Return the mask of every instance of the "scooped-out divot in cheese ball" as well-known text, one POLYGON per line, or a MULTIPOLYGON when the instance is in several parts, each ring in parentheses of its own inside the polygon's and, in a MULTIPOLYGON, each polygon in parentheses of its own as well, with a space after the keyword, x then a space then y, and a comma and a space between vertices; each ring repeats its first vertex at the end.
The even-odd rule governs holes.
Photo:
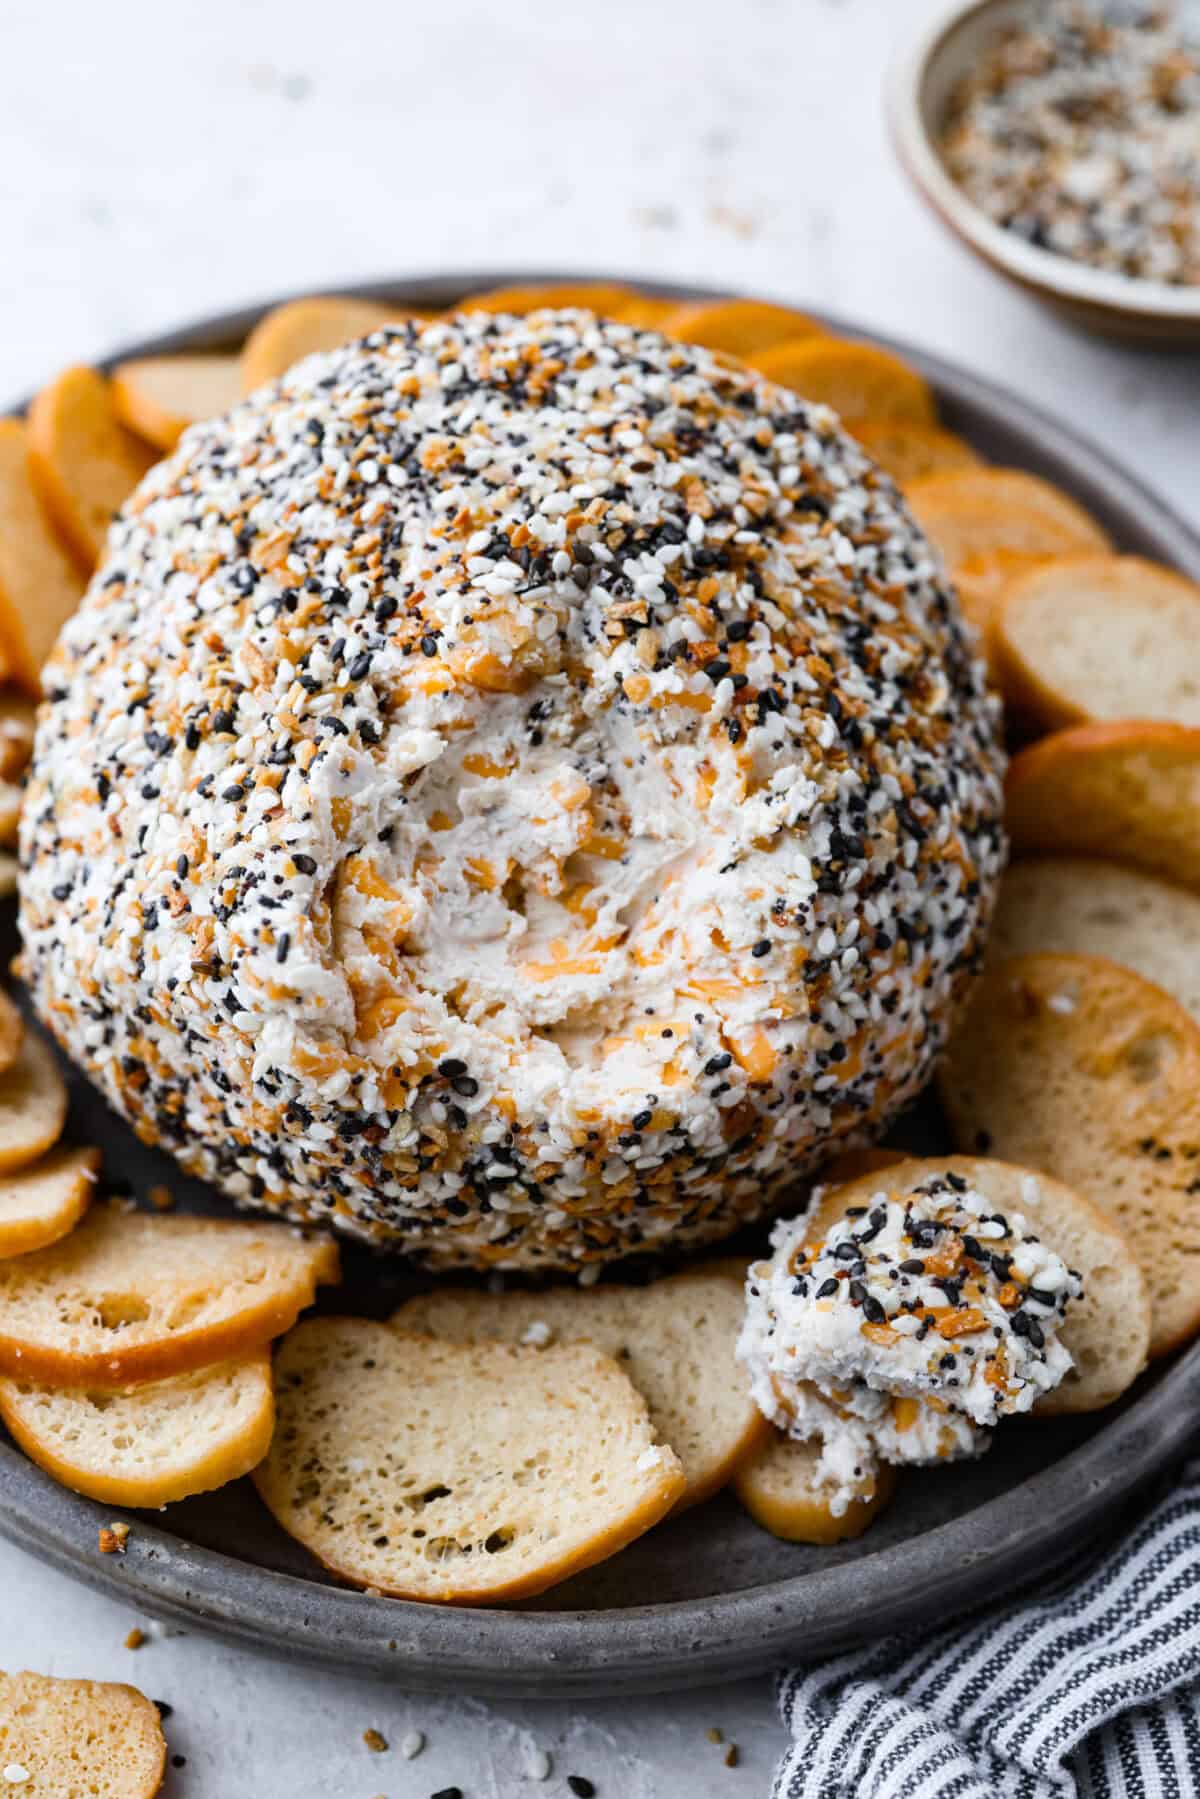
POLYGON ((299 364, 220 419, 190 428, 117 519, 88 595, 51 659, 23 826, 23 969, 42 1018, 136 1130, 241 1201, 342 1226, 442 1265, 579 1267, 668 1242, 680 1248, 724 1236, 848 1139, 873 1136, 922 1087, 977 965, 1003 853, 998 721, 952 592, 893 484, 839 428, 835 416, 698 347, 577 311, 403 323, 299 364))
POLYGON ((1058 1337, 1068 1304, 1082 1295, 1082 1278, 1013 1211, 1001 1212, 962 1176, 949 1172, 905 1193, 881 1190, 826 1224, 820 1217, 781 1222, 772 1234, 773 1256, 751 1267, 747 1283, 747 1313, 738 1348, 760 1408, 788 1435, 822 1443, 819 1477, 832 1489, 832 1510, 843 1510, 878 1462, 927 1464, 982 1454, 1001 1419, 1028 1411, 1069 1373, 1073 1359, 1058 1337))

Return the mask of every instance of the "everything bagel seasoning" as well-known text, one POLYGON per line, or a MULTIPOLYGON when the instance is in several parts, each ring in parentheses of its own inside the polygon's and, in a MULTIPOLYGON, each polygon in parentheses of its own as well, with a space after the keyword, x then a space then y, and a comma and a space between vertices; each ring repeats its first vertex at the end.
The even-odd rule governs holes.
POLYGON ((985 53, 953 97, 941 148, 950 173, 974 203, 997 223, 1033 244, 1109 272, 1178 285, 1200 283, 1200 18, 1193 1, 1158 7, 1129 0, 1052 0, 1029 9, 1028 16, 985 53))
POLYGON ((872 1134, 921 1087, 975 968, 1002 858, 999 722, 949 588, 893 485, 839 429, 833 415, 697 349, 577 312, 482 316, 391 328, 298 366, 224 418, 192 428, 115 524, 104 561, 51 661, 23 827, 22 964, 41 1016, 140 1134, 244 1202, 335 1223, 442 1265, 595 1267, 632 1249, 720 1237, 842 1140, 872 1134))

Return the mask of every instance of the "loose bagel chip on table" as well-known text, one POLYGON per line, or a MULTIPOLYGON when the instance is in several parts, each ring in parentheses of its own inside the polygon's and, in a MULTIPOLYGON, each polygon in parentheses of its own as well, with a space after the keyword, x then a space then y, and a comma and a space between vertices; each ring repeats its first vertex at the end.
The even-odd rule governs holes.
POLYGON ((158 1708, 132 1685, 48 1676, 24 1671, 11 1674, 0 1671, 0 1765, 6 1789, 18 1799, 152 1799, 160 1790, 166 1766, 166 1747, 158 1708))
POLYGON ((685 1477, 673 1450, 658 1442, 644 1400, 617 1363, 588 1344, 535 1346, 457 1342, 413 1336, 365 1319, 322 1317, 303 1322, 280 1344, 275 1361, 277 1427, 269 1454, 253 1475, 262 1498, 281 1526, 340 1578, 394 1597, 457 1604, 484 1604, 529 1597, 614 1554, 667 1514, 684 1492, 685 1477))
POLYGON ((675 1507, 680 1511, 719 1490, 762 1442, 769 1428, 752 1398, 734 1354, 743 1310, 743 1275, 721 1267, 714 1271, 701 1267, 638 1287, 612 1285, 494 1293, 440 1286, 403 1304, 391 1321, 400 1331, 459 1341, 535 1344, 586 1340, 619 1363, 647 1404, 654 1430, 678 1455, 687 1483, 675 1507))
POLYGON ((1151 1305, 1150 1356, 1162 1356, 1200 1330, 1200 1027, 1177 1000, 1130 970, 1096 956, 1043 953, 1015 957, 986 970, 951 1042, 939 1075, 939 1091, 959 1145, 1052 1175, 1092 1201, 1120 1227, 1146 1275, 1151 1305))
POLYGON ((1200 888, 1200 729, 1167 722, 1135 720, 1080 726, 1054 733, 1021 751, 1010 764, 1006 782, 1006 824, 1014 855, 1071 854, 1107 857, 1193 888, 1200 888))
POLYGON ((1005 592, 997 617, 996 639, 999 680, 1014 708, 1044 731, 1111 720, 1153 719, 1200 727, 1200 585, 1163 566, 1135 556, 1088 556, 1059 558, 1016 579, 1005 592))
POLYGON ((1100 857, 1039 855, 1012 862, 1003 877, 988 946, 988 960, 994 964, 1012 956, 1048 951, 1100 956, 1131 969, 1175 997, 1200 1024, 1200 892, 1100 857))

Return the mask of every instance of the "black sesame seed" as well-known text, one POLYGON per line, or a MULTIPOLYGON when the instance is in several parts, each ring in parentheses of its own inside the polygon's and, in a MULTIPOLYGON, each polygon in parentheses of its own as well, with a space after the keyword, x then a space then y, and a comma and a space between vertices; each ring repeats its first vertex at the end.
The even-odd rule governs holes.
POLYGON ((245 789, 242 783, 233 783, 222 791, 221 797, 223 801, 232 803, 239 801, 244 797, 245 789))
POLYGON ((479 1084, 476 1079, 466 1074, 453 1079, 451 1083, 453 1090, 462 1097, 473 1097, 479 1092, 479 1084))
POLYGON ((314 858, 302 853, 294 853, 292 859, 298 871, 304 874, 312 874, 316 872, 317 864, 314 858))
POLYGON ((853 1279, 849 1283, 848 1291, 852 1302, 864 1307, 869 1295, 865 1285, 861 1280, 853 1279))
POLYGON ((729 642, 740 642, 745 640, 750 636, 751 624, 749 620, 737 620, 729 623, 726 629, 726 636, 729 642))
POLYGON ((387 596, 379 601, 375 608, 374 614, 376 621, 380 624, 386 623, 398 611, 398 600, 392 596, 387 596))
POLYGON ((634 1116, 632 1123, 634 1130, 641 1131, 645 1129, 650 1125, 653 1115, 652 1111, 644 1110, 634 1116))
POLYGON ((866 1291, 862 1300, 862 1310, 868 1322, 875 1324, 882 1324, 886 1322, 887 1313, 881 1302, 866 1291))
POLYGON ((705 1075, 712 1075, 720 1073, 732 1065, 732 1053, 722 1053, 712 1057, 705 1065, 704 1070, 705 1075))
POLYGON ((234 716, 232 711, 228 709, 221 709, 211 715, 210 727, 213 732, 219 734, 232 734, 234 729, 234 716))
POLYGON ((596 1792, 595 1784, 586 1777, 571 1773, 567 1778, 567 1786, 576 1799, 593 1799, 596 1792))
POLYGON ((438 638, 431 634, 425 634, 421 640, 421 651, 428 658, 435 658, 438 653, 438 638))
POLYGON ((752 948, 752 956, 758 960, 770 953, 772 947, 772 943, 770 939, 763 938, 757 941, 752 948))
POLYGON ((276 945, 275 956, 276 962, 280 964, 286 961, 290 950, 290 934, 285 933, 280 936, 276 945))
POLYGON ((359 653, 351 662, 348 671, 351 680, 357 681, 363 679, 369 672, 372 661, 372 655, 370 651, 359 653))
POLYGON ((731 664, 725 658, 717 657, 707 664, 704 671, 710 680, 715 683, 720 681, 731 673, 731 664))
POLYGON ((911 1275, 923 1275, 925 1271, 925 1263, 917 1258, 909 1258, 899 1264, 900 1273, 911 1275))
POLYGON ((449 1057, 439 1062, 438 1071, 449 1080, 466 1073, 466 1063, 457 1058, 449 1057))
POLYGON ((181 854, 177 859, 175 864, 177 877, 182 880, 187 877, 189 870, 189 857, 185 854, 181 854))
POLYGON ((839 1281, 834 1277, 829 1277, 818 1287, 815 1297, 819 1299, 830 1297, 838 1292, 839 1281))

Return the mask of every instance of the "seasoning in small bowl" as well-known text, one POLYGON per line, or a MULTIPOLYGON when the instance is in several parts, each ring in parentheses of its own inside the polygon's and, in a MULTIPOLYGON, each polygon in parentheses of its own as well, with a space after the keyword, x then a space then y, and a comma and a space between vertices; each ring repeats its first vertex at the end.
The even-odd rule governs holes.
POLYGON ((894 141, 910 177, 942 220, 979 258, 1072 321, 1106 334, 1165 347, 1200 346, 1200 0, 953 0, 895 62, 888 100, 894 141))
POLYGON ((952 96, 940 147, 948 170, 970 200, 995 222, 1033 245, 1119 275, 1176 285, 1200 285, 1200 13, 1180 6, 1146 6, 1106 0, 1051 0, 1014 25, 961 81, 952 96))

